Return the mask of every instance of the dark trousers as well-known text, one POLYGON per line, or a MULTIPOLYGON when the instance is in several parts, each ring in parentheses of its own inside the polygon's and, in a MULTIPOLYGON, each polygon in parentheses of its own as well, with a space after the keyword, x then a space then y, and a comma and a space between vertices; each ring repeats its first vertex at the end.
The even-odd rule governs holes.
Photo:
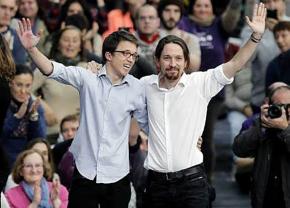
POLYGON ((199 173, 181 178, 168 181, 166 181, 155 179, 149 171, 147 191, 146 192, 146 203, 145 207, 150 208, 209 208, 209 201, 208 184, 205 173, 203 171, 199 173))
POLYGON ((91 208, 97 208, 99 204, 101 208, 127 208, 131 195, 130 183, 128 175, 118 181, 114 183, 108 184, 96 183, 96 181, 87 179, 81 176, 75 167, 75 170, 69 195, 69 203, 68 207, 73 208, 78 208, 82 207, 91 208))
POLYGON ((218 99, 213 98, 210 102, 208 106, 208 108, 205 126, 204 131, 202 136, 203 140, 202 147, 202 152, 204 156, 204 165, 205 169, 209 182, 211 182, 212 175, 215 167, 216 157, 215 147, 213 139, 214 131, 215 124, 220 113, 222 107, 223 101, 218 99))

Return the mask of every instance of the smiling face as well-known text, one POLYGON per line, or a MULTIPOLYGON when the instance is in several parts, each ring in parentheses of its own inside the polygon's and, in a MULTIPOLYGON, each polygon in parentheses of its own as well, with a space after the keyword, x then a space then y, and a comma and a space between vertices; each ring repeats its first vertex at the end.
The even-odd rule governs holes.
POLYGON ((131 54, 137 54, 137 45, 129 41, 120 41, 115 51, 119 51, 117 52, 106 52, 105 57, 106 55, 108 70, 116 77, 117 77, 121 78, 127 75, 133 66, 135 62, 135 60, 133 56, 126 57, 121 51, 125 51, 130 53, 131 54))
POLYGON ((62 55, 67 58, 74 58, 78 55, 81 50, 81 33, 79 30, 72 28, 70 29, 66 29, 62 34, 59 41, 59 44, 58 48, 62 55))
POLYGON ((25 17, 30 18, 35 18, 37 15, 39 7, 38 9, 38 7, 37 0, 20 0, 19 3, 19 13, 25 17))
POLYGON ((26 101, 28 98, 30 94, 33 81, 33 76, 32 78, 31 74, 25 73, 27 74, 22 74, 16 75, 9 85, 10 85, 10 90, 12 97, 21 103, 26 101))
POLYGON ((32 185, 36 184, 40 182, 44 174, 44 169, 42 157, 37 153, 35 151, 34 153, 27 155, 23 160, 22 168, 20 173, 21 175, 28 184, 32 185))
POLYGON ((165 78, 165 80, 172 82, 177 82, 183 73, 186 66, 187 66, 187 62, 185 61, 184 54, 182 48, 177 44, 173 43, 169 43, 164 46, 160 58, 156 62, 157 67, 160 69, 160 76, 165 78))
POLYGON ((195 5, 194 3, 192 10, 193 8, 193 13, 194 17, 195 17, 201 21, 206 21, 213 16, 213 9, 212 4, 210 0, 196 0, 195 5))

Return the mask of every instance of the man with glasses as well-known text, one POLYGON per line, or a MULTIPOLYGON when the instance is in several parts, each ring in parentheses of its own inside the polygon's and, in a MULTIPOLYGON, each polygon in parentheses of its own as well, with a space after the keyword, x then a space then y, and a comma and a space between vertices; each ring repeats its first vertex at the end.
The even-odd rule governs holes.
POLYGON ((105 64, 98 74, 94 74, 90 71, 83 68, 74 66, 66 67, 59 63, 50 61, 35 47, 40 38, 32 33, 30 19, 23 19, 19 24, 19 29, 18 34, 23 46, 28 52, 35 63, 43 74, 60 82, 74 86, 80 92, 80 126, 70 148, 75 160, 76 166, 70 191, 69 200, 69 207, 98 207, 123 208, 128 207, 128 203, 130 199, 129 162, 129 156, 128 143, 130 123, 132 115, 137 120, 141 128, 147 128, 147 115, 145 99, 145 90, 140 81, 128 74, 133 65, 138 57, 137 52, 137 39, 131 34, 123 30, 115 32, 108 36, 104 41, 102 49, 102 53, 105 64))
POLYGON ((263 104, 261 107, 260 117, 256 119, 251 127, 247 130, 241 132, 235 139, 233 146, 233 150, 236 155, 240 157, 250 157, 255 158, 254 163, 252 193, 252 207, 267 208, 277 207, 282 208, 289 207, 290 201, 290 160, 289 156, 290 150, 290 122, 289 118, 290 112, 290 86, 281 86, 272 91, 269 96, 270 100, 269 104, 263 104))

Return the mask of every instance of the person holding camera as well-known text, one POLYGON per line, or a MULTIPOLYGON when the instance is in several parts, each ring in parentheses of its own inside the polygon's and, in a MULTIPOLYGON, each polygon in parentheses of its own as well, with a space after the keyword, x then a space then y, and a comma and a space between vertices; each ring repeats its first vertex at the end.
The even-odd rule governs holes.
POLYGON ((257 208, 270 208, 274 207, 283 208, 290 207, 290 125, 289 117, 290 113, 290 86, 281 86, 272 91, 269 97, 269 104, 262 104, 260 116, 256 119, 251 127, 237 135, 233 144, 233 150, 236 155, 240 157, 255 157, 253 173, 253 181, 251 193, 252 207, 257 208))

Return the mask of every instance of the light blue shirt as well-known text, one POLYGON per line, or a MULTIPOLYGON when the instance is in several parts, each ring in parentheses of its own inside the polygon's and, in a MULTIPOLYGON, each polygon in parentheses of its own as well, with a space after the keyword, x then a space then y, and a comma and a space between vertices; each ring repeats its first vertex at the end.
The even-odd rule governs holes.
POLYGON ((54 67, 53 72, 49 77, 54 79, 62 83, 71 85, 79 91, 80 97, 80 125, 75 138, 70 148, 70 150, 74 156, 77 168, 81 175, 88 179, 93 180, 96 176, 96 183, 113 183, 121 179, 129 173, 129 153, 128 142, 131 116, 135 117, 141 127, 147 129, 147 114, 145 92, 145 88, 139 80, 130 75, 125 76, 120 84, 113 85, 107 76, 105 66, 101 70, 97 75, 83 68, 72 66, 68 67, 56 62, 52 62, 54 67))

